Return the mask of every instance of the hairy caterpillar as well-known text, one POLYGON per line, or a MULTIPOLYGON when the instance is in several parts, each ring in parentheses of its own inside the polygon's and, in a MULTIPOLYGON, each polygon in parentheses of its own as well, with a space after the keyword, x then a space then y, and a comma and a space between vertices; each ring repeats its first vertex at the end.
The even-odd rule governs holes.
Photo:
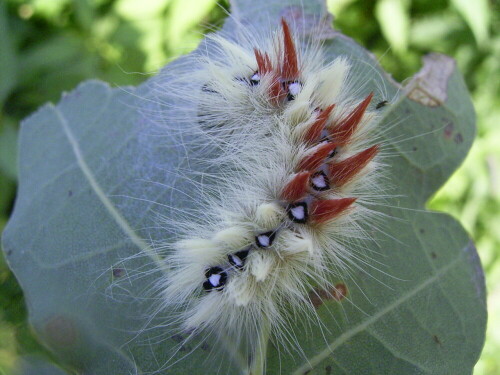
POLYGON ((385 196, 379 179, 382 172, 380 134, 376 124, 383 105, 373 103, 374 92, 363 92, 362 84, 355 87, 348 57, 340 57, 328 62, 322 54, 320 45, 308 44, 294 32, 285 19, 281 19, 281 25, 260 39, 251 36, 237 43, 221 36, 209 36, 208 43, 218 54, 200 53, 193 55, 195 68, 179 68, 170 76, 168 86, 158 85, 155 100, 165 104, 163 129, 169 129, 169 135, 194 146, 187 156, 190 163, 202 163, 210 173, 203 173, 202 179, 213 179, 217 188, 209 191, 204 182, 196 193, 186 192, 187 197, 196 201, 197 211, 186 218, 177 217, 174 224, 178 241, 159 245, 166 249, 165 265, 168 270, 157 284, 161 301, 159 311, 169 311, 169 328, 184 335, 183 343, 196 336, 215 345, 215 352, 228 350, 244 372, 263 365, 267 339, 287 348, 300 346, 290 329, 291 322, 306 316, 315 323, 314 300, 324 298, 323 290, 345 295, 344 287, 334 284, 355 264, 361 241, 370 237, 363 225, 378 215, 369 207, 385 196), (181 131, 168 128, 168 121, 187 123, 181 131))

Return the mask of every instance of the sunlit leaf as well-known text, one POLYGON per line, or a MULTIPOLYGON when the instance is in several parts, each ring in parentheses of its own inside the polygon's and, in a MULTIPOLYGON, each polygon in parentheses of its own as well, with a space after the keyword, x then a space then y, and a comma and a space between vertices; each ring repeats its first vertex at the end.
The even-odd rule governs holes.
POLYGON ((489 9, 488 0, 476 0, 472 1, 468 0, 450 0, 465 20, 471 29, 478 44, 483 45, 488 40, 489 34, 489 9))
POLYGON ((382 30, 382 33, 389 43, 391 47, 395 49, 396 52, 403 52, 407 49, 409 29, 409 3, 405 0, 379 0, 376 5, 375 14, 382 30))

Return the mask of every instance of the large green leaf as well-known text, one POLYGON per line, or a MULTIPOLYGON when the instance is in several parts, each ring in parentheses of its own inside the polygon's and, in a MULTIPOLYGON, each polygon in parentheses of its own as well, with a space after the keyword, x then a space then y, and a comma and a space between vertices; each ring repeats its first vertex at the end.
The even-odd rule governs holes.
MULTIPOLYGON (((199 177, 199 167, 187 163, 185 144, 179 144, 155 125, 158 104, 141 99, 167 84, 161 74, 138 88, 114 88, 95 81, 85 82, 55 105, 48 104, 24 121, 20 134, 19 189, 15 209, 2 238, 4 252, 24 291, 31 322, 39 337, 65 365, 92 374, 129 374, 153 372, 180 374, 242 373, 229 362, 212 361, 213 347, 191 343, 179 348, 179 337, 169 337, 163 329, 142 330, 155 325, 144 320, 154 303, 148 292, 162 271, 160 256, 147 245, 153 241, 168 241, 175 227, 158 228, 158 217, 175 218, 178 212, 192 208, 188 193, 199 181, 178 178, 178 169, 199 177)), ((324 323, 319 327, 294 327, 304 353, 284 352, 270 345, 267 355, 267 374, 470 374, 483 345, 486 317, 484 279, 475 248, 461 226, 448 216, 425 211, 425 202, 463 160, 474 138, 474 112, 461 76, 450 59, 437 55, 429 55, 423 70, 403 89, 386 76, 367 52, 348 38, 328 29, 329 19, 321 2, 267 0, 250 2, 241 0, 233 3, 233 18, 224 26, 225 32, 236 33, 241 24, 262 31, 278 23, 281 15, 295 20, 306 36, 314 25, 323 25, 309 36, 321 39, 328 60, 343 54, 351 58, 362 91, 383 91, 378 100, 388 100, 380 126, 387 127, 385 151, 390 154, 387 176, 392 196, 379 210, 388 215, 382 230, 366 247, 372 252, 360 271, 342 280, 350 293, 341 301, 328 300, 316 308, 324 323)), ((164 69, 186 68, 181 59, 164 69)))

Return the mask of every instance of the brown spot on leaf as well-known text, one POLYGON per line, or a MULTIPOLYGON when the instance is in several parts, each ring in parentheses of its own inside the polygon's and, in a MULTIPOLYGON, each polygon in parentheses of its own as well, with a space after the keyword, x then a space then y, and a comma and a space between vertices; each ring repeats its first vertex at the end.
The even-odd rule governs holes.
POLYGON ((452 122, 448 122, 446 126, 444 128, 444 137, 448 139, 450 139, 452 137, 454 129, 454 126, 452 122))
POLYGON ((348 292, 347 286, 343 283, 337 283, 334 287, 329 290, 322 289, 316 288, 310 292, 309 297, 315 309, 322 305, 324 301, 329 300, 333 300, 340 301, 347 296, 348 292))
POLYGON ((339 283, 335 285, 333 294, 334 300, 335 298, 338 302, 339 301, 343 299, 347 296, 348 292, 347 286, 343 283, 339 283))
POLYGON ((187 342, 186 341, 184 337, 182 335, 178 334, 177 334, 170 337, 172 339, 177 343, 179 344, 178 349, 181 352, 191 351, 193 349, 189 346, 184 344, 187 342))
POLYGON ((433 339, 436 344, 441 345, 442 345, 442 344, 438 336, 437 335, 433 335, 433 339))
POLYGON ((112 273, 114 278, 119 278, 125 275, 125 270, 122 268, 113 268, 112 273))
POLYGON ((309 298, 311 302, 311 303, 315 309, 319 308, 322 305, 323 301, 321 297, 320 296, 321 290, 315 289, 309 293, 309 298))
POLYGON ((461 133, 457 133, 454 138, 454 142, 457 144, 461 144, 463 141, 463 137, 461 133))
POLYGON ((435 252, 431 252, 431 255, 432 259, 436 259, 437 258, 437 254, 435 252))
POLYGON ((445 55, 436 53, 427 54, 423 59, 423 67, 411 80, 405 88, 405 91, 408 98, 426 106, 434 107, 439 106, 446 102, 447 98, 447 88, 450 77, 454 71, 456 63, 453 59, 445 55))

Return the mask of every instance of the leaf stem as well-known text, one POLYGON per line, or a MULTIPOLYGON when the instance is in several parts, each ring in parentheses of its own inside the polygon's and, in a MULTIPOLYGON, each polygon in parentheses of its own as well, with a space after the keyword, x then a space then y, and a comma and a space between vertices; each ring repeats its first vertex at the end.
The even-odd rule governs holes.
POLYGON ((270 328, 271 328, 269 319, 265 318, 265 322, 262 322, 261 329, 258 336, 257 343, 252 364, 251 363, 250 374, 248 375, 264 375, 265 373, 266 360, 267 352, 267 348, 269 340, 270 332, 270 328))

